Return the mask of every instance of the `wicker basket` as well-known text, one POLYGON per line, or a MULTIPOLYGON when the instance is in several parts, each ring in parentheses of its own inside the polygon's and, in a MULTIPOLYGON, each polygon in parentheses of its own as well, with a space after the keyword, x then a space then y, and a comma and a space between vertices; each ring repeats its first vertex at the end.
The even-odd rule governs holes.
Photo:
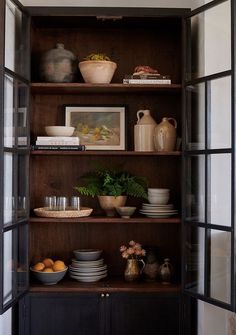
POLYGON ((48 210, 48 207, 41 207, 43 208, 38 208, 34 209, 34 213, 38 216, 40 217, 57 218, 69 218, 84 217, 88 216, 92 213, 93 209, 91 208, 85 207, 81 207, 81 209, 79 210, 70 210, 62 211, 52 210, 48 210))

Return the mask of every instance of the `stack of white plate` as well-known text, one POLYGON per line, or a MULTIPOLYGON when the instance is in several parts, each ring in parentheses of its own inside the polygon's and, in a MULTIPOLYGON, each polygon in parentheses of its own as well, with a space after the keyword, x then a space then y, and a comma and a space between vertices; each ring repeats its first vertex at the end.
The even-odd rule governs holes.
POLYGON ((173 204, 159 205, 151 204, 147 203, 143 203, 142 206, 142 210, 141 208, 140 213, 150 218, 168 218, 174 215, 178 214, 178 210, 174 209, 173 204))
POLYGON ((77 280, 81 282, 96 282, 103 278, 107 277, 107 265, 105 264, 103 259, 101 259, 90 261, 79 261, 75 259, 72 259, 72 263, 69 267, 69 271, 70 277, 77 280))

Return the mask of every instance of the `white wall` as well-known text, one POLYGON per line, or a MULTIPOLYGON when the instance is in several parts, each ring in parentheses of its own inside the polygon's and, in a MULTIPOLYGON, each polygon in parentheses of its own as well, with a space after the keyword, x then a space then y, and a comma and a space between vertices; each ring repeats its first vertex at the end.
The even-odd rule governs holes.
POLYGON ((205 0, 145 0, 147 1, 141 0, 115 0, 111 1, 107 0, 79 0, 81 1, 75 0, 20 0, 23 5, 28 6, 66 6, 71 7, 69 6, 84 7, 163 7, 170 8, 168 7, 181 8, 194 8, 200 6, 205 0))

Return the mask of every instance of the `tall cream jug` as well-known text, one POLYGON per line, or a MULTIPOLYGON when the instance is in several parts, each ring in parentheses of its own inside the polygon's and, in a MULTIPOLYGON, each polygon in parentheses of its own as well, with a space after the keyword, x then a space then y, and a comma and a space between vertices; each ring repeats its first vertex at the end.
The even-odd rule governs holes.
POLYGON ((156 126, 154 133, 154 140, 155 150, 158 151, 174 151, 176 146, 176 137, 177 137, 176 133, 177 123, 175 119, 173 118, 163 117, 161 123, 156 126))
POLYGON ((134 127, 134 147, 135 151, 154 151, 154 130, 157 125, 155 121, 150 114, 150 110, 139 110, 137 113, 137 123, 134 127))

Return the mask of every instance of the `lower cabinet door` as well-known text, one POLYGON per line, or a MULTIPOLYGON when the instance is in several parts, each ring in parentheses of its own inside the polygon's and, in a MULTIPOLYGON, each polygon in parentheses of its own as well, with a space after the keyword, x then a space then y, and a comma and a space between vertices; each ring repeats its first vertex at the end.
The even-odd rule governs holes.
POLYGON ((99 335, 104 333, 103 316, 102 317, 103 306, 101 306, 103 302, 98 294, 49 294, 45 295, 39 294, 29 294, 31 295, 27 298, 28 302, 26 306, 26 316, 27 314, 25 325, 20 329, 24 329, 24 335, 99 335))
POLYGON ((111 294, 111 330, 110 335, 128 335, 132 334, 139 335, 180 335, 180 301, 179 297, 160 297, 160 295, 150 294, 151 295, 143 294, 126 294, 128 293, 111 294))

